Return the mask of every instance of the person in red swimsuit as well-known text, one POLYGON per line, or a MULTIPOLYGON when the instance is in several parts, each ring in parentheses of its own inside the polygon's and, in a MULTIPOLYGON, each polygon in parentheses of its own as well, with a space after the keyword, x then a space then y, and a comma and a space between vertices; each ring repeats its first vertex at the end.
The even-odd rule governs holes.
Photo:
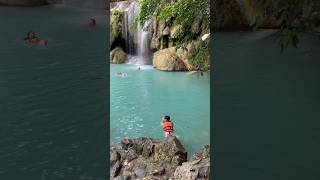
POLYGON ((170 119, 170 116, 165 116, 162 118, 161 125, 163 128, 164 134, 166 138, 170 136, 171 136, 175 135, 173 133, 174 130, 173 129, 173 123, 170 119))

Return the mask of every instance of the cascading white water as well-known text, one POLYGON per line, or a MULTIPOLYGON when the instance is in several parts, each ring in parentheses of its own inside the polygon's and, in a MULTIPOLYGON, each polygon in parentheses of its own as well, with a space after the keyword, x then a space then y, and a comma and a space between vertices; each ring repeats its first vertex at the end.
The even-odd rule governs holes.
POLYGON ((135 48, 134 39, 137 34, 136 33, 135 35, 136 31, 131 31, 131 34, 129 29, 131 29, 136 17, 139 15, 139 5, 137 1, 132 1, 128 7, 127 9, 126 18, 126 22, 125 26, 127 30, 127 37, 126 41, 127 43, 128 53, 132 55, 136 54, 136 49, 138 48, 135 48))
POLYGON ((149 22, 148 20, 142 28, 140 24, 137 25, 136 29, 132 30, 132 26, 134 23, 135 19, 139 14, 139 5, 138 1, 123 1, 115 3, 115 4, 113 8, 114 9, 120 10, 125 12, 124 20, 125 24, 124 28, 126 37, 126 48, 125 46, 126 51, 129 55, 129 63, 131 64, 135 64, 139 65, 148 64, 150 61, 150 33, 146 30, 150 24, 150 20, 149 22))
POLYGON ((141 60, 143 62, 139 64, 145 64, 150 56, 149 51, 150 53, 150 43, 149 41, 150 37, 150 33, 144 29, 147 29, 150 24, 150 21, 146 21, 142 29, 140 25, 138 25, 138 38, 139 36, 138 45, 138 56, 141 60))

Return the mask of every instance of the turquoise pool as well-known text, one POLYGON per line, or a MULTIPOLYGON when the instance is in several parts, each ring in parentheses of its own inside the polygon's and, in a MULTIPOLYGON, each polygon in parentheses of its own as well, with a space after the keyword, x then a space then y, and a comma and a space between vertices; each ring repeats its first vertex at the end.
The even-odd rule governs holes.
POLYGON ((110 139, 111 143, 116 142, 125 137, 133 138, 145 136, 157 138, 164 138, 160 124, 161 117, 165 115, 170 115, 173 119, 176 136, 178 136, 189 153, 189 155, 201 149, 202 145, 209 144, 210 138, 210 84, 209 73, 202 76, 185 72, 165 72, 154 69, 152 66, 142 66, 140 71, 137 70, 138 66, 125 64, 123 65, 111 65, 110 68, 110 119, 111 132, 110 139), (124 72, 128 75, 124 77, 115 76, 118 71, 124 72))

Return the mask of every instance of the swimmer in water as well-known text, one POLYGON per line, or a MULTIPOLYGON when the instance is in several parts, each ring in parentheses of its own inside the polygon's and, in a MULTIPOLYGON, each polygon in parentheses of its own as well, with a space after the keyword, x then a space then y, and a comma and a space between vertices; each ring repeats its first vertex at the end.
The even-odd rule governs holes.
POLYGON ((96 26, 96 20, 93 18, 91 18, 90 21, 89 26, 93 26, 91 27, 96 26))
POLYGON ((35 33, 33 31, 29 31, 27 34, 27 37, 24 38, 25 41, 29 43, 40 45, 47 45, 48 41, 49 40, 43 40, 37 37, 35 33))
POLYGON ((140 71, 141 69, 140 65, 137 70, 140 71))
POLYGON ((123 77, 127 76, 125 75, 127 74, 120 71, 119 70, 116 74, 116 76, 123 77))

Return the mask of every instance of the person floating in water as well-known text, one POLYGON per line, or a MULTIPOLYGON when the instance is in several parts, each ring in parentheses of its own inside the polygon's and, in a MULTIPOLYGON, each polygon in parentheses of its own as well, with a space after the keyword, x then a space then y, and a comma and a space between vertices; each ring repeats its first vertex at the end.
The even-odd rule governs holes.
POLYGON ((44 40, 37 37, 35 33, 33 31, 29 31, 27 34, 27 35, 28 36, 23 39, 28 43, 29 43, 40 45, 44 45, 46 46, 48 42, 48 40, 44 40))
POLYGON ((170 116, 165 116, 162 118, 161 125, 163 128, 164 134, 166 138, 170 136, 174 136, 173 131, 174 131, 173 128, 173 123, 170 119, 170 116))
POLYGON ((140 65, 137 69, 139 72, 141 69, 140 65))
POLYGON ((93 18, 91 18, 90 21, 89 26, 93 27, 96 26, 96 20, 93 18))
POLYGON ((116 76, 121 77, 125 77, 126 75, 126 73, 119 71, 116 73, 116 76))

